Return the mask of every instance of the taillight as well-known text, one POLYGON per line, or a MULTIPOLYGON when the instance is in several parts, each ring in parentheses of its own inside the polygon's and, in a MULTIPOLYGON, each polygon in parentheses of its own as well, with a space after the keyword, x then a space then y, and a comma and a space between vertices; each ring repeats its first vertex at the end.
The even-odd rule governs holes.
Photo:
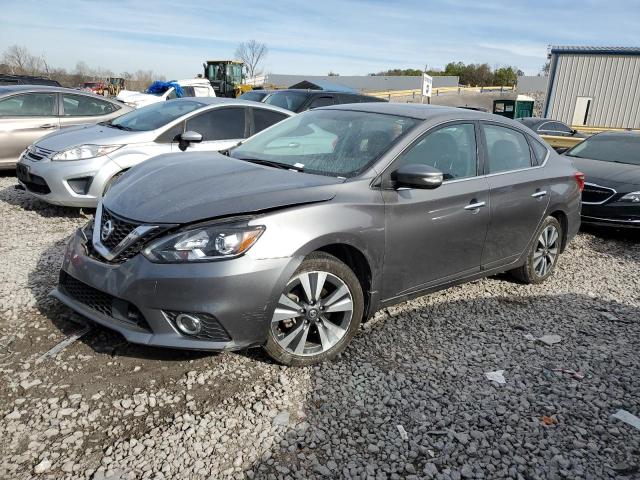
POLYGON ((585 184, 585 177, 584 173, 578 171, 574 174, 575 180, 581 192, 583 191, 585 184))

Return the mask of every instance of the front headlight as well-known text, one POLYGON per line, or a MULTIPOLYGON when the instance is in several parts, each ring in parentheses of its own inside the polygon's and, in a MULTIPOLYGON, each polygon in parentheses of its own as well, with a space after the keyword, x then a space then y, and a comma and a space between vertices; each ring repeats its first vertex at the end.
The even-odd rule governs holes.
POLYGON ((635 191, 637 192, 631 192, 627 194, 626 194, 618 200, 619 202, 630 203, 640 203, 640 191, 635 191))
POLYGON ((201 227, 176 233, 159 239, 153 242, 143 250, 144 256, 154 263, 177 263, 200 262, 232 258, 242 255, 256 242, 264 230, 265 226, 252 226, 233 224, 221 224, 211 226, 201 227))
POLYGON ((122 147, 124 145, 99 145, 87 144, 70 148, 55 154, 51 159, 55 161, 62 161, 81 160, 93 158, 108 154, 122 147))

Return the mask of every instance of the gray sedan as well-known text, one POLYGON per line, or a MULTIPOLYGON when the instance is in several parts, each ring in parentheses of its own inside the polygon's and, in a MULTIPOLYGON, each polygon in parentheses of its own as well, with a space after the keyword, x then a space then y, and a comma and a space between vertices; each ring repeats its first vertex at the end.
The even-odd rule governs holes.
POLYGON ((19 86, 0 87, 0 169, 13 168, 18 161, 21 153, 31 144, 46 135, 67 127, 97 123, 115 118, 131 110, 129 106, 89 93, 60 87, 25 85, 19 86))
POLYGON ((225 98, 192 97, 156 103, 130 112, 112 121, 83 128, 68 129, 46 137, 27 148, 17 167, 18 180, 29 193, 49 203, 77 207, 95 207, 102 196, 119 177, 126 170, 155 156, 167 153, 185 151, 218 151, 228 149, 244 139, 292 115, 290 111, 261 103, 225 98))
POLYGON ((306 365, 332 358, 346 347, 362 322, 381 308, 449 286, 506 271, 525 283, 540 283, 552 275, 560 254, 580 227, 580 194, 584 179, 568 160, 547 147, 532 131, 516 122, 480 112, 423 105, 373 103, 320 108, 289 118, 232 149, 229 155, 167 155, 129 170, 107 195, 97 209, 95 220, 77 232, 67 248, 55 297, 89 319, 120 332, 131 342, 160 346, 206 350, 235 350, 261 345, 276 361, 289 365, 306 365))

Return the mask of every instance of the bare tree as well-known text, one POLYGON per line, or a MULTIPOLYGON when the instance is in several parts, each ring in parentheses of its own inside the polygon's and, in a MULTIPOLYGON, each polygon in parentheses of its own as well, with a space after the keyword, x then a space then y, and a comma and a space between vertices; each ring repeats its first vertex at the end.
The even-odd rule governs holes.
POLYGON ((3 55, 3 63, 9 66, 9 68, 12 74, 23 74, 33 75, 38 74, 42 70, 43 64, 42 58, 32 55, 25 46, 13 45, 6 49, 3 55))
POLYGON ((236 50, 235 55, 238 59, 244 62, 248 77, 253 77, 262 73, 262 71, 258 68, 261 61, 266 57, 268 50, 267 45, 252 39, 247 42, 243 42, 239 44, 236 50))

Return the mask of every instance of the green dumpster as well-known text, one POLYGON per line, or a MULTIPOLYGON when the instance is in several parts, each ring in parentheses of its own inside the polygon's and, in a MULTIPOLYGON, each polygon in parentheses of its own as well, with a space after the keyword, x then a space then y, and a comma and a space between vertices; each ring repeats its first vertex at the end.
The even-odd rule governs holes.
POLYGON ((529 117, 533 117, 534 100, 533 98, 525 95, 518 95, 516 99, 502 99, 494 100, 493 105, 493 113, 513 119, 529 117))

